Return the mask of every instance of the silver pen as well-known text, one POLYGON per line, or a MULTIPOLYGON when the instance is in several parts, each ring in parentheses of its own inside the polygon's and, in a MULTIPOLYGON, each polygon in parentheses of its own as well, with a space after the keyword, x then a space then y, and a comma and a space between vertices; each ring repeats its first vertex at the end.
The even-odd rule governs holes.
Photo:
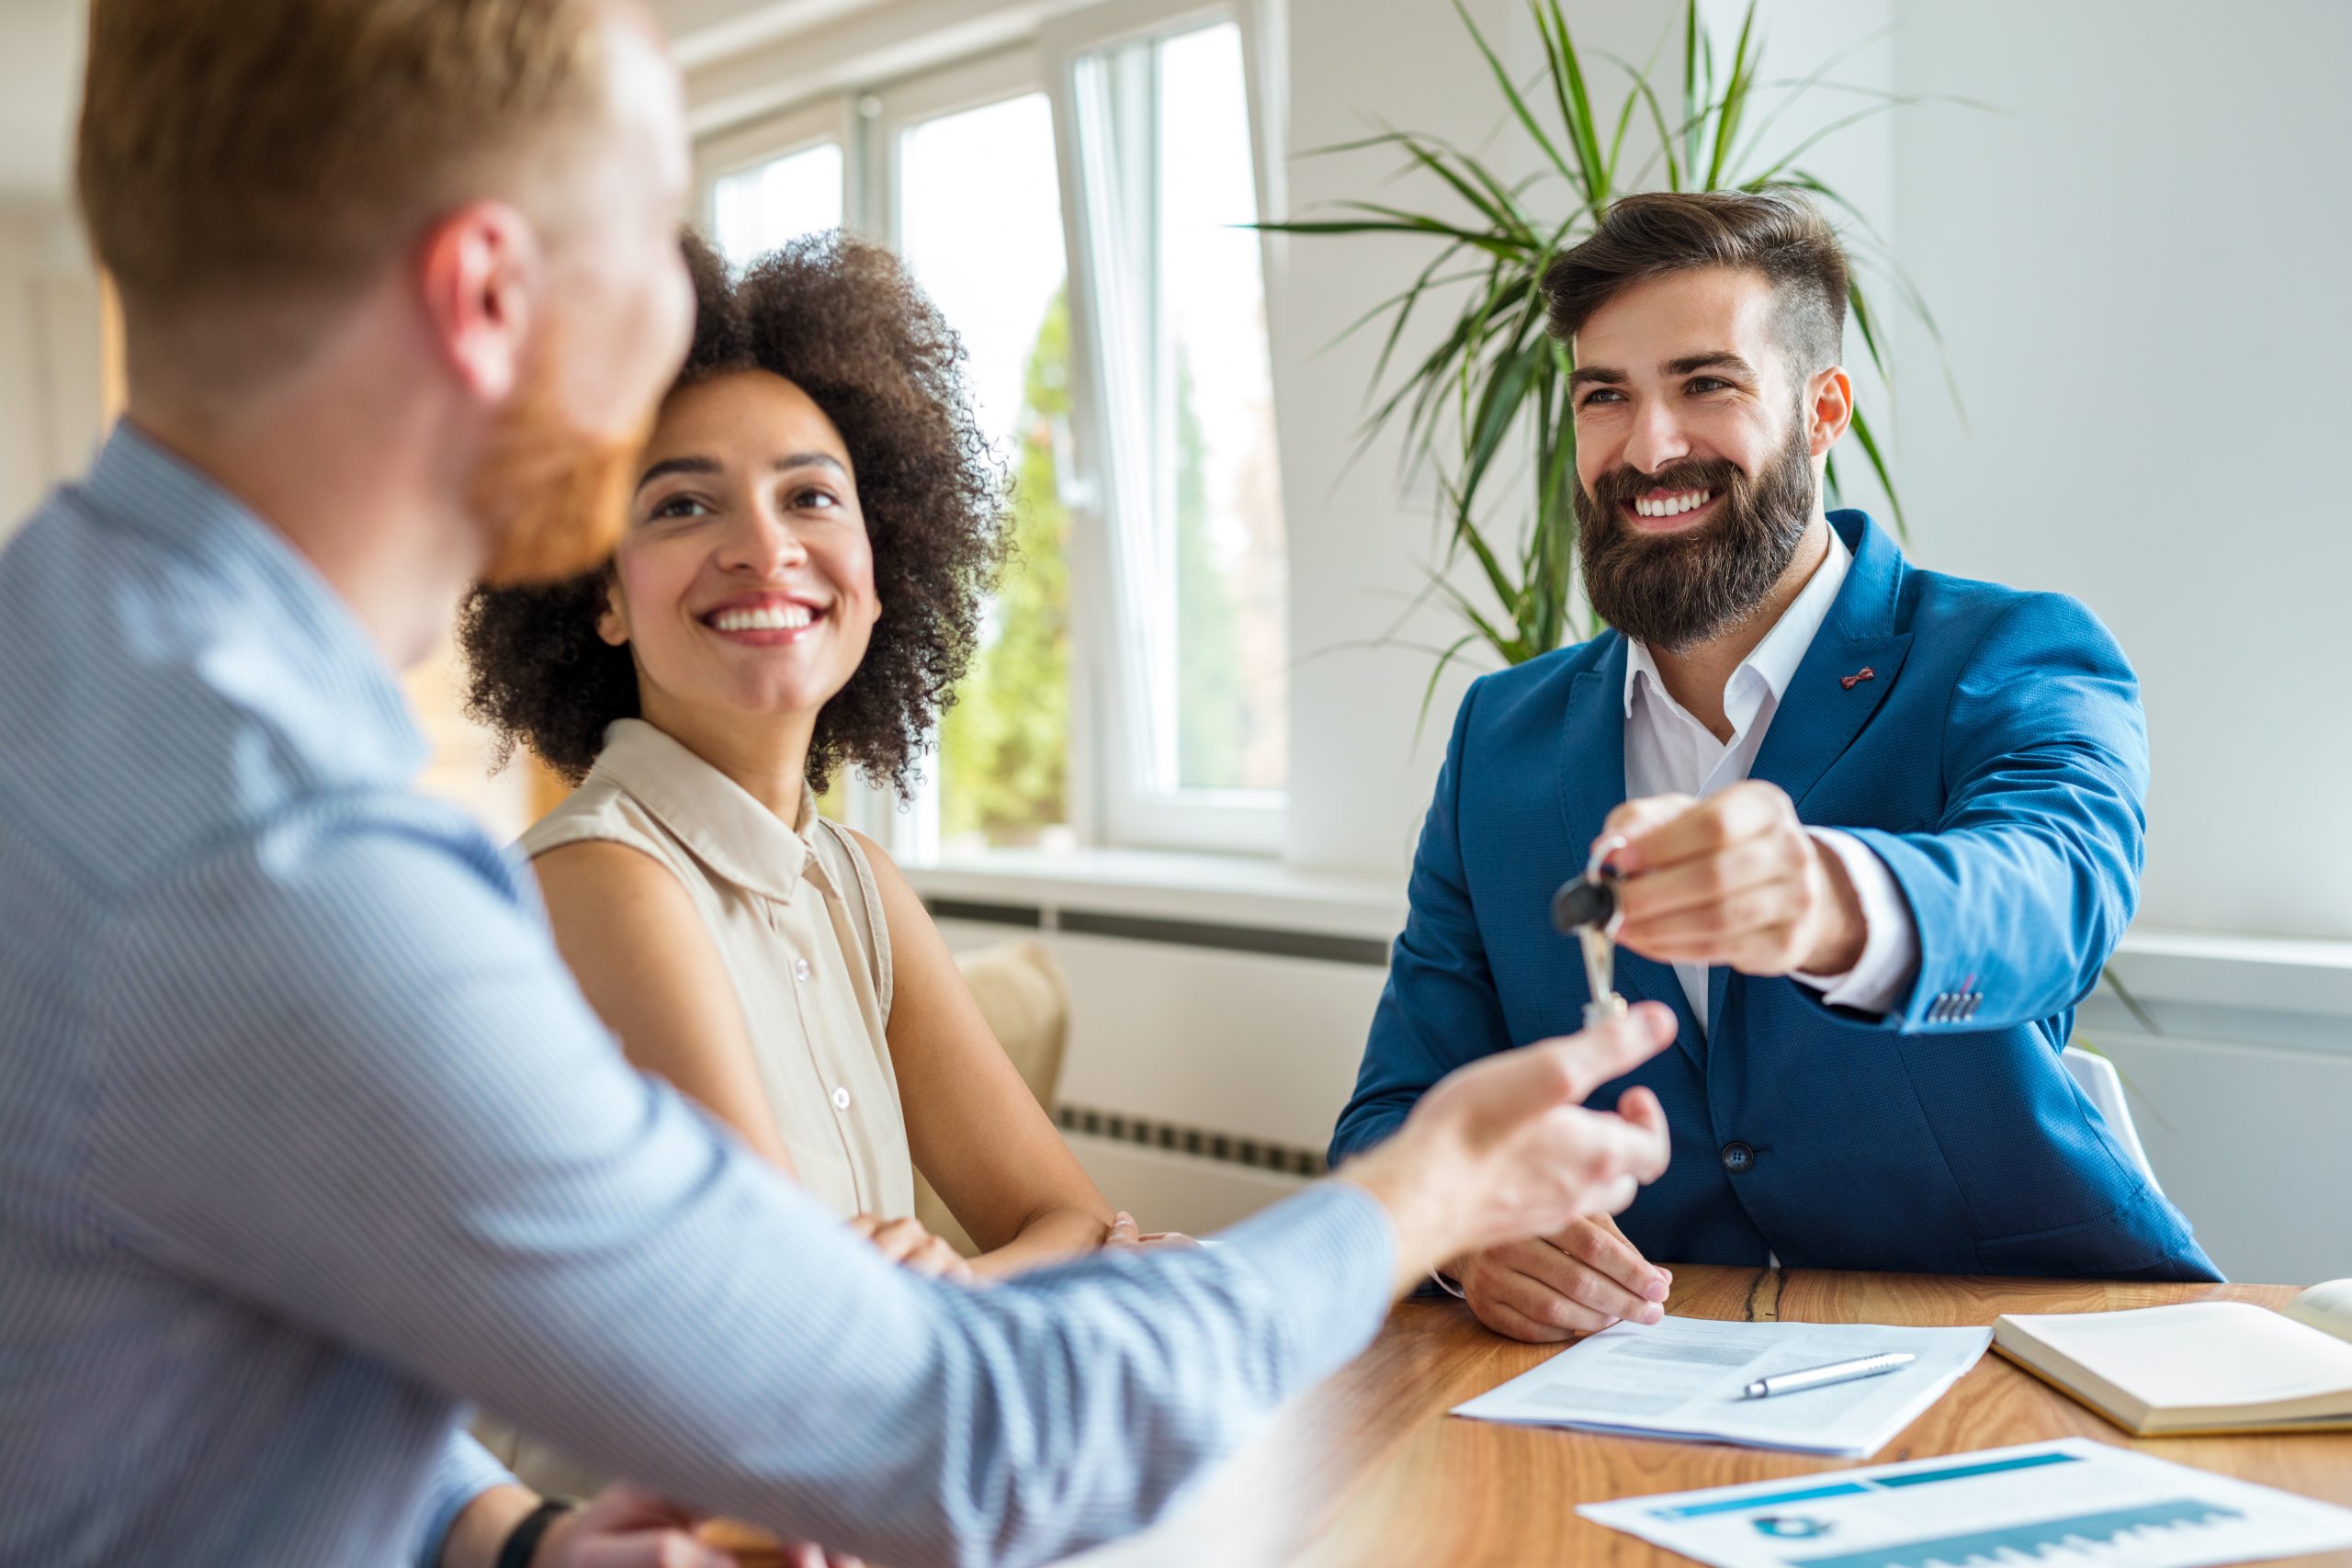
POLYGON ((1917 1356, 1905 1352, 1888 1352, 1770 1376, 1747 1383, 1744 1393, 1746 1398, 1758 1399, 1891 1373, 1912 1363, 1917 1356))

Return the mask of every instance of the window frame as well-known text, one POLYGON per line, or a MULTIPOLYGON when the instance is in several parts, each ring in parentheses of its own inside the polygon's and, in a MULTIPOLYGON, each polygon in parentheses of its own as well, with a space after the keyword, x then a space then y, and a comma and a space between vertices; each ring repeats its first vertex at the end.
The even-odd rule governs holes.
POLYGON ((717 239, 717 188, 725 178, 830 142, 841 146, 842 156, 842 211, 845 224, 862 227, 855 197, 861 182, 858 118, 852 96, 839 94, 763 117, 744 126, 696 140, 694 149, 695 207, 696 226, 706 234, 717 239))
MULTIPOLYGON (((1033 46, 1024 43, 933 67, 883 84, 860 96, 865 229, 896 250, 902 248, 899 149, 900 133, 922 123, 1034 94, 1045 96, 1053 130, 1066 260, 1070 229, 1067 182, 1060 177, 1062 127, 1043 62, 1033 46)), ((1069 825, 1083 843, 1102 841, 1096 783, 1101 747, 1090 670, 1092 634, 1107 605, 1094 595, 1094 575, 1084 564, 1101 525, 1088 499, 1093 494, 1087 436, 1094 400, 1077 321, 1076 279, 1071 276, 1073 456, 1068 471, 1057 474, 1069 523, 1071 647, 1065 785, 1069 825)), ((945 786, 934 750, 909 809, 901 810, 886 789, 865 791, 864 829, 916 864, 935 863, 943 854, 938 828, 939 791, 945 786)))
POLYGON ((916 125, 1033 94, 1046 94, 1049 112, 1055 112, 1044 71, 1034 49, 1026 44, 968 57, 883 83, 858 96, 857 109, 865 141, 865 206, 861 215, 868 231, 896 250, 901 243, 899 200, 898 136, 916 125))
MULTIPOLYGON (((1089 664, 1107 671, 1095 725, 1101 823, 1106 840, 1121 846, 1276 855, 1286 839, 1290 790, 1273 791, 1154 790, 1148 781, 1148 740, 1136 721, 1122 722, 1105 709, 1144 715, 1151 700, 1140 633, 1124 614, 1121 552, 1127 536, 1118 525, 1117 466, 1108 461, 1108 412, 1099 393, 1110 370, 1102 358, 1101 293, 1091 241, 1095 217, 1089 201, 1078 87, 1080 61, 1114 48, 1232 23, 1238 30, 1257 211, 1279 210, 1281 151, 1270 130, 1281 118, 1264 96, 1270 32, 1278 32, 1278 11, 1258 0, 1107 0, 1056 17, 1040 28, 1039 47, 1049 72, 1070 271, 1074 377, 1086 395, 1073 406, 1074 442, 1086 456, 1087 515, 1094 545, 1084 589, 1096 614, 1087 617, 1089 664)), ((1261 288, 1272 298, 1281 254, 1262 231, 1258 241, 1261 288)), ((1274 345, 1270 310, 1268 344, 1271 374, 1274 345)))

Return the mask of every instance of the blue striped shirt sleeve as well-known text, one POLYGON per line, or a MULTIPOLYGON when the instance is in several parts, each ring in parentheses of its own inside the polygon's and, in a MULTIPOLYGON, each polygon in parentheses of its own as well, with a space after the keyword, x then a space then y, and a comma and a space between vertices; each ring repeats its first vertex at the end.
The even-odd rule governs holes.
POLYGON ((416 1568, 441 1568, 443 1550, 451 1525, 467 1506, 494 1486, 514 1483, 514 1476, 467 1432, 454 1430, 435 1462, 428 1487, 426 1514, 412 1557, 416 1568))
POLYGON ((891 1266, 678 1095, 629 1069, 573 987, 512 866, 428 807, 390 796, 311 803, 173 870, 125 904, 99 962, 115 982, 93 1025, 89 1179, 123 1235, 155 1259, 546 1437, 581 1460, 686 1502, 894 1564, 1036 1562, 1145 1525, 1282 1399, 1361 1349, 1384 1316, 1394 1263, 1385 1216, 1357 1189, 1327 1183, 1232 1230, 1219 1247, 1102 1256, 982 1292, 924 1281, 891 1266))

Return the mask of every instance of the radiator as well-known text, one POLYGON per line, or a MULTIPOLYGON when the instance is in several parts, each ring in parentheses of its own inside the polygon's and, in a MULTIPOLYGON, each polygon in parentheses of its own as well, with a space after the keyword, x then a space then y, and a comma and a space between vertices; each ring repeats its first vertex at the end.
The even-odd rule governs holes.
POLYGON ((1385 942, 1356 936, 934 898, 931 908, 951 947, 966 950, 1021 934, 1046 944, 1069 978, 1071 1022, 1057 1115, 1069 1145, 1113 1204, 1134 1213, 1146 1230, 1211 1231, 1255 1211, 1321 1174, 1330 1130, 1351 1089, 1387 961, 1385 942))

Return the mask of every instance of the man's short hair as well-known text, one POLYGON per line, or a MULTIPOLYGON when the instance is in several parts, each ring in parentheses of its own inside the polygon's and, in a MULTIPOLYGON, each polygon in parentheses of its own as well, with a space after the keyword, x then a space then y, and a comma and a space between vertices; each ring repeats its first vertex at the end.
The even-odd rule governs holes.
POLYGON ((394 259, 436 213, 488 195, 524 201, 537 166, 552 161, 565 123, 592 121, 602 101, 604 74, 595 11, 587 0, 105 0, 95 7, 77 147, 77 191, 97 258, 115 278, 134 328, 255 301, 334 299, 394 259))
POLYGON ((1602 306, 1628 287, 1671 273, 1718 266, 1761 273, 1775 290, 1781 343, 1806 376, 1840 362, 1849 276, 1846 258, 1833 230, 1808 203, 1780 193, 1669 192, 1629 196, 1610 206, 1593 235, 1553 258, 1542 277, 1549 330, 1565 343, 1602 306))

